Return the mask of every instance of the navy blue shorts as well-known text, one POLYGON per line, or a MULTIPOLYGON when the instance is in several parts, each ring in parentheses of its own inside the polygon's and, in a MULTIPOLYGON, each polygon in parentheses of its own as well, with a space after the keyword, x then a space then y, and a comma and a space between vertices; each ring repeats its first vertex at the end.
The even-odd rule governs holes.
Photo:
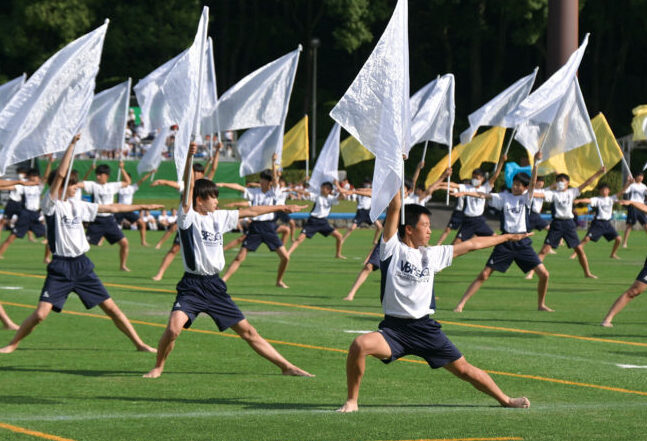
POLYGON ((186 273, 176 286, 177 294, 172 311, 183 311, 190 319, 185 323, 184 328, 189 328, 199 313, 206 313, 212 318, 221 332, 236 324, 245 318, 243 314, 226 291, 226 284, 218 275, 204 276, 186 273))
POLYGON ((373 271, 380 269, 380 243, 378 242, 374 247, 370 256, 367 262, 373 266, 373 271))
POLYGON ((461 210, 454 210, 451 215, 451 216, 447 225, 451 230, 455 230, 459 229, 462 225, 464 217, 464 212, 461 210))
POLYGON ((355 216, 353 220, 353 223, 359 226, 363 223, 365 223, 369 225, 373 225, 373 223, 370 218, 370 211, 366 209, 357 209, 355 216))
POLYGON ((284 245, 283 244, 276 232, 277 225, 272 221, 254 221, 249 225, 249 230, 244 241, 243 242, 242 247, 252 252, 257 250, 261 243, 265 243, 268 247, 270 251, 274 251, 284 245))
POLYGON ((574 248, 579 245, 580 241, 577 234, 575 221, 572 219, 553 219, 550 225, 550 228, 543 244, 549 244, 553 249, 557 249, 562 238, 563 238, 569 248, 574 248))
POLYGON ((549 224, 549 222, 541 217, 541 213, 531 212, 528 217, 527 226, 527 231, 535 230, 540 231, 544 230, 549 224))
POLYGON ((379 325, 379 331, 382 335, 391 349, 392 354, 390 359, 381 360, 386 364, 407 355, 414 355, 425 359, 432 369, 437 369, 457 360, 463 356, 460 352, 441 330, 441 324, 427 316, 419 319, 406 319, 394 317, 387 315, 379 325))
POLYGON ((587 232, 587 236, 594 242, 596 242, 600 239, 603 235, 607 241, 611 241, 618 237, 618 233, 613 226, 610 221, 606 220, 598 220, 594 219, 591 224, 587 232))
POLYGON ((288 213, 281 211, 275 213, 275 217, 274 222, 281 220, 280 221, 285 224, 289 224, 291 219, 288 213))
POLYGON ((22 210, 23 206, 21 202, 15 201, 10 198, 4 208, 4 218, 9 222, 14 215, 18 216, 22 210))
POLYGON ((643 212, 635 208, 634 206, 630 205, 627 210, 627 214, 626 223, 629 225, 634 225, 637 221, 642 225, 647 224, 647 215, 643 212))
POLYGON ((90 259, 84 255, 72 258, 63 257, 54 255, 52 260, 47 267, 47 276, 40 295, 39 301, 51 303, 55 312, 61 312, 70 292, 76 293, 86 308, 90 309, 110 298, 109 294, 94 271, 94 265, 90 259))
POLYGON ((642 283, 643 283, 647 284, 647 258, 645 262, 643 268, 637 277, 636 280, 642 283))
POLYGON ((335 228, 331 226, 326 218, 318 218, 310 216, 307 220, 302 229, 301 234, 305 234, 307 238, 312 238, 315 234, 319 233, 326 237, 330 235, 335 229, 335 228))
POLYGON ((114 244, 124 238, 124 233, 119 229, 115 216, 111 215, 109 216, 97 216, 93 222, 89 223, 87 228, 86 235, 89 243, 93 245, 97 245, 103 236, 110 244, 114 244))
POLYGON ((126 212, 124 213, 118 213, 114 214, 115 219, 118 225, 122 223, 124 219, 128 221, 131 224, 136 224, 139 219, 139 215, 134 212, 126 212))
POLYGON ((487 224, 485 220, 484 216, 478 216, 474 217, 464 216, 460 230, 457 235, 462 241, 466 241, 473 237, 474 235, 479 236, 490 236, 495 235, 493 231, 487 224))
POLYGON ((538 256, 532 247, 532 242, 529 237, 517 242, 505 242, 496 246, 488 259, 486 266, 496 271, 505 273, 512 263, 514 261, 521 270, 525 273, 535 268, 542 263, 538 256))
POLYGON ((12 232, 17 238, 22 238, 30 229, 37 237, 41 237, 45 235, 45 226, 39 219, 41 215, 40 211, 35 211, 23 209, 20 213, 13 229, 12 232))

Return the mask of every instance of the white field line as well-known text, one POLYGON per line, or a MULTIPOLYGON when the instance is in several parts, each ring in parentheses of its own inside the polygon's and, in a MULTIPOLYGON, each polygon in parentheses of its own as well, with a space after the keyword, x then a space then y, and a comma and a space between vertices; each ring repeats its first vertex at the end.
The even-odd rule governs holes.
POLYGON ((616 364, 616 366, 621 368, 628 369, 647 369, 647 366, 636 365, 628 364, 616 364))

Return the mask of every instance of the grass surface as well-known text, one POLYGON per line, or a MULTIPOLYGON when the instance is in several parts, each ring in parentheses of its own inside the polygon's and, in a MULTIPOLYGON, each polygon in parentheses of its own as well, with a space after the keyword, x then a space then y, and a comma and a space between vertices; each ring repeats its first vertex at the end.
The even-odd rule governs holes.
MULTIPOLYGON (((63 314, 52 313, 13 354, 0 357, 0 440, 32 440, 44 437, 10 431, 10 425, 73 440, 385 440, 496 438, 532 440, 637 440, 646 438, 647 390, 646 369, 623 369, 616 364, 647 365, 646 299, 638 298, 616 317, 614 329, 600 328, 599 323, 611 304, 632 282, 643 266, 647 237, 635 231, 620 261, 608 260, 609 243, 587 244, 591 268, 600 280, 583 279, 579 264, 568 259, 569 251, 562 247, 545 261, 551 277, 547 302, 556 313, 536 312, 536 282, 525 281, 515 265, 505 274, 495 273, 459 315, 451 311, 490 253, 482 250, 457 259, 452 267, 437 275, 438 318, 450 338, 472 363, 488 371, 507 394, 528 396, 533 406, 528 410, 502 409, 496 402, 442 369, 433 371, 420 362, 400 361, 387 366, 371 358, 362 386, 359 413, 344 416, 333 412, 345 399, 345 351, 356 334, 347 331, 375 330, 380 319, 379 274, 372 274, 351 304, 342 301, 369 250, 372 230, 355 231, 345 245, 346 262, 333 259, 335 241, 317 235, 294 252, 285 280, 292 288, 286 291, 273 287, 278 259, 264 247, 251 255, 229 282, 229 291, 253 325, 291 361, 316 375, 313 379, 281 377, 279 370, 256 354, 230 331, 220 334, 207 316, 199 316, 190 332, 182 333, 160 380, 147 380, 140 377, 154 365, 154 355, 135 352, 130 343, 97 308, 80 317, 69 312, 87 313, 75 295, 70 296, 63 314)), ((151 282, 165 251, 139 247, 136 231, 127 233, 131 241, 130 274, 117 271, 117 248, 106 245, 89 251, 97 272, 145 341, 157 344, 174 298, 174 287, 182 273, 181 259, 176 259, 162 282, 151 282)), ((43 245, 17 240, 0 263, 0 300, 14 321, 21 322, 36 304, 46 269, 41 262, 43 245)), ((7 342, 13 334, 0 330, 0 338, 7 342)), ((161 233, 151 231, 149 241, 153 243, 161 233)), ((534 238, 538 249, 544 234, 534 238)), ((232 261, 235 250, 225 256, 232 261)))

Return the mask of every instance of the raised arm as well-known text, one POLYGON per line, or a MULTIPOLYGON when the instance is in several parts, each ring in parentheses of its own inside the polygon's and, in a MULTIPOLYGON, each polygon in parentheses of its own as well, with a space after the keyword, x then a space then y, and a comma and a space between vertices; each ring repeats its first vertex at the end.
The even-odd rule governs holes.
POLYGON ((176 181, 172 181, 163 179, 155 179, 149 186, 154 187, 162 185, 171 187, 177 189, 178 191, 180 187, 179 185, 176 181))
POLYGON ((155 171, 150 171, 145 174, 137 181, 136 185, 139 187, 143 184, 143 182, 147 180, 151 175, 155 171))
POLYGON ((633 177, 629 176, 631 177, 628 177, 626 182, 624 186, 615 196, 619 199, 621 199, 629 187, 634 181, 633 177))
POLYGON ((126 171, 125 169, 123 160, 119 162, 119 167, 121 171, 122 187, 126 187, 130 185, 132 182, 132 180, 130 176, 126 171))
POLYGON ((447 188, 446 184, 445 180, 446 182, 447 177, 451 176, 452 172, 452 168, 447 168, 439 178, 426 189, 426 193, 429 195, 432 195, 434 191, 441 188, 441 185, 444 184, 445 189, 447 188))
POLYGON ((533 168, 532 168, 530 184, 528 190, 528 194, 533 196, 534 199, 534 192, 536 185, 538 169, 538 162, 542 159, 542 155, 541 151, 538 151, 535 155, 534 157, 533 168))
POLYGON ((209 169, 205 173, 206 178, 213 181, 219 162, 219 157, 222 146, 222 142, 218 142, 218 143, 215 147, 215 151, 207 167, 209 169))
MULTIPOLYGON (((50 188, 50 198, 54 200, 58 199, 60 189, 63 184, 67 174, 73 155, 74 147, 80 138, 80 134, 76 134, 72 140, 66 151, 57 170, 55 177, 50 188)), ((62 196, 65 198, 65 195, 62 196)))
POLYGON ((182 204, 183 212, 187 213, 191 206, 193 197, 193 182, 194 180, 192 174, 192 161, 193 157, 197 151, 197 145, 195 142, 191 142, 188 150, 185 165, 183 176, 184 188, 184 192, 182 195, 182 204))
POLYGON ((44 175, 44 181, 46 182, 48 178, 51 171, 52 165, 54 161, 54 156, 53 154, 49 154, 48 153, 47 158, 48 159, 46 169, 44 175))
POLYGON ((420 161, 417 165, 414 174, 412 178, 412 190, 415 190, 416 188, 417 181, 421 172, 422 168, 424 167, 425 163, 424 161, 420 161))
POLYGON ((401 206, 402 203, 401 198, 401 192, 398 190, 387 208, 386 217, 384 224, 383 234, 383 238, 384 242, 388 242, 395 234, 397 234, 398 229, 401 206))
POLYGON ((271 187, 273 188, 278 186, 279 184, 279 174, 277 161, 278 157, 277 153, 275 152, 272 156, 272 178, 271 187))
POLYGON ((496 166, 494 174, 490 178, 488 182, 491 187, 493 187, 503 168, 504 163, 507 159, 507 155, 503 154, 500 157, 499 161, 496 166))
POLYGON ((577 187, 580 192, 582 192, 586 187, 592 183, 594 179, 603 174, 606 172, 606 167, 602 166, 599 170, 578 187, 577 187))
MULTIPOLYGON (((92 163, 91 161, 90 166, 81 180, 82 181, 86 181, 92 172, 96 167, 96 165, 93 161, 92 163)), ((59 167, 60 169, 60 166, 59 167)))
POLYGON ((508 241, 518 241, 533 235, 535 233, 522 233, 518 234, 506 234, 491 236, 478 237, 478 236, 466 241, 453 245, 453 257, 457 257, 472 251, 495 246, 508 241))
POLYGON ((219 187, 226 188, 234 190, 241 192, 245 192, 246 191, 246 187, 236 183, 231 183, 221 182, 215 184, 219 187))
POLYGON ((265 214, 270 213, 281 211, 292 213, 297 212, 308 206, 306 205, 296 205, 293 204, 289 205, 262 206, 247 207, 239 209, 239 217, 253 217, 265 214))

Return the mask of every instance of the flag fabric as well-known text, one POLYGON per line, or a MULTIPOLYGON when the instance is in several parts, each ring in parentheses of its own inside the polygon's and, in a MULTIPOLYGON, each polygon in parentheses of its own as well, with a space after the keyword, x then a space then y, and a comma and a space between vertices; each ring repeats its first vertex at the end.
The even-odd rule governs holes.
POLYGON ((454 76, 449 73, 431 82, 414 94, 410 99, 411 121, 411 141, 406 151, 407 155, 412 146, 420 142, 431 141, 450 146, 452 142, 452 137, 455 113, 454 94, 454 76))
POLYGON ((351 135, 340 143, 340 150, 344 164, 347 167, 366 160, 370 160, 375 158, 375 155, 368 150, 356 139, 351 135))
POLYGON ((209 134, 210 135, 220 130, 217 120, 216 108, 218 99, 218 93, 217 88, 213 44, 211 37, 207 38, 207 47, 205 55, 206 64, 204 74, 201 105, 201 121, 200 128, 203 135, 209 134))
POLYGON ((203 8, 197 31, 192 45, 176 62, 169 70, 160 88, 162 95, 167 106, 171 119, 179 126, 175 138, 174 157, 178 180, 182 179, 189 145, 192 135, 199 135, 201 100, 201 84, 204 78, 206 38, 208 23, 208 14, 209 8, 205 6, 203 8))
POLYGON ((306 114, 302 119, 285 134, 283 140, 283 145, 281 161, 281 167, 286 168, 294 162, 308 160, 309 145, 308 128, 308 118, 306 114))
POLYGON ((631 124, 633 132, 633 140, 646 140, 647 138, 646 128, 647 122, 647 105, 641 105, 634 108, 632 112, 634 116, 631 124))
MULTIPOLYGON (((579 186, 600 169, 600 163, 595 143, 589 143, 580 147, 552 157, 547 161, 542 162, 538 170, 539 174, 560 173, 568 173, 571 186, 579 186)), ((614 135, 603 114, 599 113, 591 122, 605 167, 609 170, 622 160, 623 155, 614 135)), ((593 181, 584 191, 594 190, 601 176, 593 181)))
POLYGON ((171 132, 170 127, 164 127, 166 128, 159 129, 157 134, 151 145, 139 162, 137 168, 138 175, 142 175, 153 170, 157 170, 162 160, 162 153, 166 143, 167 138, 169 137, 171 132))
POLYGON ((81 132, 81 137, 75 148, 75 154, 85 153, 94 150, 118 150, 122 148, 124 143, 124 133, 127 121, 130 92, 130 79, 109 89, 103 91, 95 95, 92 101, 86 122, 81 132))
POLYGON ((274 126, 283 124, 287 106, 291 92, 301 50, 301 45, 299 48, 263 66, 245 77, 229 89, 219 98, 217 107, 211 118, 217 117, 220 130, 235 130, 266 126, 274 126))
POLYGON ((408 10, 407 0, 399 0, 384 32, 370 56, 347 91, 330 113, 332 118, 376 156, 373 180, 373 196, 371 202, 370 219, 374 220, 384 211, 402 184, 404 167, 402 157, 409 145, 411 115, 409 105, 410 96, 409 77, 408 10))
POLYGON ((338 180, 338 167, 340 151, 340 137, 341 127, 335 122, 321 150, 314 167, 309 182, 310 191, 316 193, 318 192, 322 183, 327 182, 333 182, 338 180))
POLYGON ((11 99, 0 113, 0 175, 5 173, 7 166, 45 154, 65 150, 82 127, 91 105, 105 36, 108 25, 108 20, 102 26, 70 43, 47 60, 29 79, 11 99))
POLYGON ((537 75, 538 67, 532 73, 518 80, 474 112, 467 117, 470 125, 460 136, 460 140, 462 144, 467 144, 475 135, 479 127, 484 126, 495 126, 513 128, 515 126, 507 126, 504 120, 505 116, 513 110, 529 95, 537 75))
POLYGON ((271 126, 269 127, 257 127, 249 129, 238 139, 237 147, 241 160, 239 171, 241 177, 260 172, 260 171, 271 168, 272 164, 272 157, 276 150, 276 146, 282 142, 283 138, 283 133, 282 126, 271 126))
POLYGON ((0 110, 2 110, 8 103, 14 95, 18 92, 25 82, 26 78, 26 74, 21 75, 21 76, 7 82, 0 86, 0 110))
POLYGON ((472 173, 474 169, 479 168, 482 162, 490 162, 497 163, 499 159, 505 135, 506 128, 502 127, 494 127, 474 137, 470 142, 466 144, 464 149, 461 154, 461 160, 460 179, 462 180, 471 178, 472 173))
MULTIPOLYGON (((449 154, 447 154, 439 161, 436 164, 428 173, 425 182, 425 187, 427 188, 439 179, 448 167, 449 165, 449 154)), ((458 159, 462 157, 463 151, 467 146, 460 144, 452 149, 451 162, 452 167, 458 159)))

